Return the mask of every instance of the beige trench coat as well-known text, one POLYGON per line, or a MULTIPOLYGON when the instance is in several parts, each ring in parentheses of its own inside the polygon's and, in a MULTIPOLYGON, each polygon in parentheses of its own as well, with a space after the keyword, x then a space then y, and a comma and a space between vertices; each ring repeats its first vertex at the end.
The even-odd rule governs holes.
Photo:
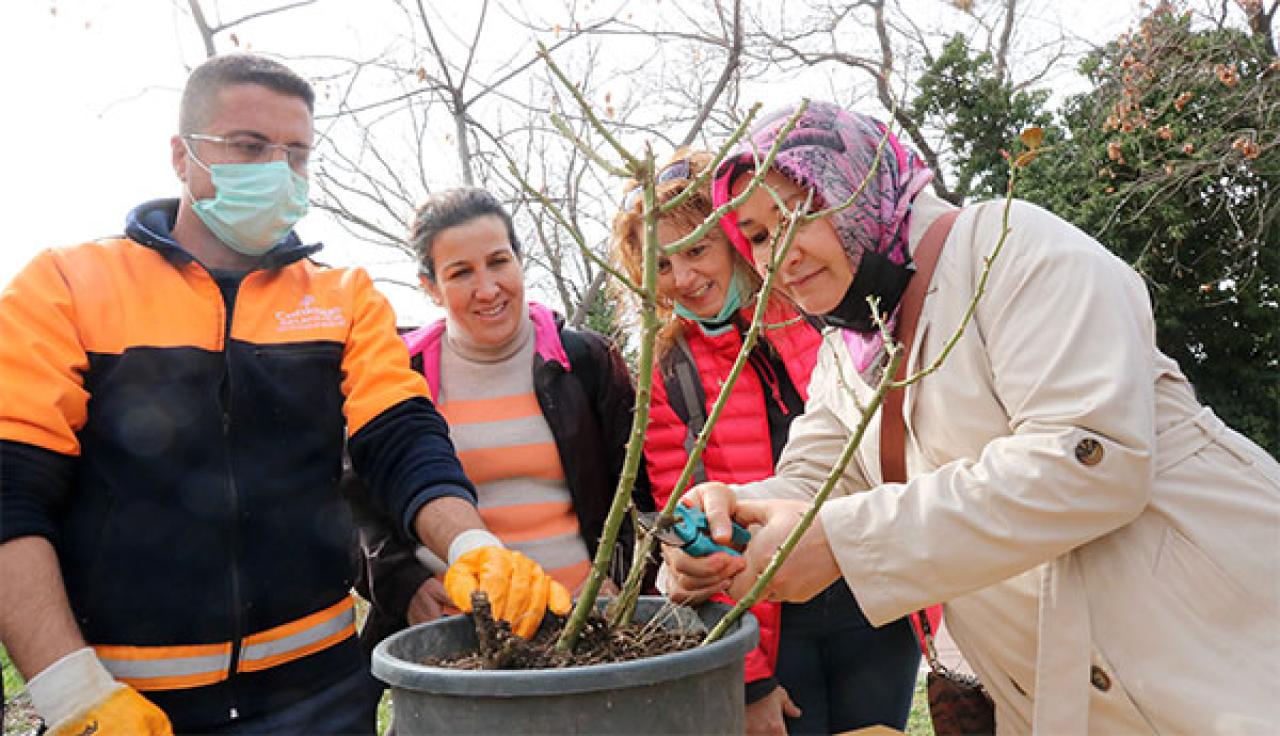
MULTIPOLYGON (((820 518, 844 575, 870 621, 881 625, 932 603, 945 602, 947 628, 996 701, 999 733, 1280 733, 1280 469, 1275 460, 1200 407, 1178 366, 1156 349, 1149 297, 1138 275, 1084 233, 1033 205, 1017 202, 1012 209, 1009 237, 970 325, 941 370, 908 389, 905 399, 907 484, 880 484, 878 416, 820 518)), ((873 391, 854 369, 840 334, 829 330, 815 370, 806 414, 796 420, 776 477, 740 488, 745 496, 807 498, 817 491, 873 391)), ((953 334, 975 290, 983 262, 1000 234, 1003 201, 967 208, 955 223, 927 294, 909 366, 928 365, 953 334)), ((917 197, 911 231, 911 248, 946 204, 926 192, 917 197)))

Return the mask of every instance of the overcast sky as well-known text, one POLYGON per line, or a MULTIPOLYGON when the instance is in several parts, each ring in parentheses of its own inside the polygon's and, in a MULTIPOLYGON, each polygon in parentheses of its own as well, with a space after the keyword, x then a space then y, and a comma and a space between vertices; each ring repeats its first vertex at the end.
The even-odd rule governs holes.
MULTIPOLYGON (((5 247, 0 249, 0 284, 6 283, 41 249, 120 233, 128 210, 149 199, 178 196, 179 186, 170 164, 169 138, 176 130, 177 105, 187 68, 202 61, 205 52, 189 17, 176 11, 171 0, 21 0, 4 4, 0 14, 0 93, 5 113, 0 116, 0 211, 4 212, 5 247)), ((351 0, 321 0, 333 13, 304 9, 308 21, 304 30, 289 24, 288 13, 255 21, 237 29, 243 41, 273 38, 273 53, 315 53, 331 37, 334 51, 358 57, 386 42, 353 25, 346 16, 356 17, 369 28, 368 3, 351 0)), ((305 241, 325 240, 324 258, 347 265, 369 255, 343 245, 349 241, 320 215, 311 214, 298 227, 305 241)), ((424 317, 418 297, 389 290, 397 309, 420 321, 424 317)), ((282 2, 223 2, 222 6, 258 8, 286 4, 282 2)))
MULTIPOLYGON (((0 250, 0 284, 5 284, 40 249, 120 233, 126 211, 147 199, 177 196, 177 183, 169 163, 169 138, 176 129, 176 105, 187 67, 201 61, 205 54, 189 18, 175 11, 171 0, 18 0, 4 3, 0 15, 0 90, 0 207, 5 227, 5 245, 0 250)), ((284 14, 281 23, 268 18, 242 27, 241 39, 270 38, 273 51, 284 54, 318 53, 318 49, 332 48, 332 53, 355 57, 377 50, 385 41, 367 3, 356 0, 322 0, 328 7, 320 14, 306 8, 308 22, 300 27, 284 14)), ((1076 30, 1093 38, 1108 38, 1123 30, 1137 11, 1137 0, 1086 0, 1074 4, 1076 30)), ((324 239, 329 262, 372 266, 368 252, 345 246, 342 234, 313 213, 298 227, 306 240, 324 239)), ((387 289, 404 322, 421 321, 426 315, 417 296, 387 289)), ((221 3, 225 6, 270 7, 281 3, 221 3)))

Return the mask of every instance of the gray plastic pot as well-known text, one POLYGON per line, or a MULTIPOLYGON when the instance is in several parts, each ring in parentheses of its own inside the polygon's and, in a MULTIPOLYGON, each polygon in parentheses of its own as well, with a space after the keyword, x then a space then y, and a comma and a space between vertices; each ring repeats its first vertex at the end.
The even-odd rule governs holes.
MULTIPOLYGON (((744 729, 743 656, 755 646, 758 638, 757 622, 748 612, 726 635, 712 645, 635 661, 561 669, 510 671, 469 671, 419 665, 427 657, 449 657, 476 650, 477 642, 469 617, 455 616, 409 628, 383 640, 373 652, 372 673, 392 687, 396 735, 431 734, 511 734, 742 733, 744 729)), ((728 612, 729 606, 710 602, 696 609, 667 607, 660 622, 668 628, 705 630, 728 612)), ((635 621, 648 621, 664 606, 665 598, 643 596, 638 603, 635 621)))

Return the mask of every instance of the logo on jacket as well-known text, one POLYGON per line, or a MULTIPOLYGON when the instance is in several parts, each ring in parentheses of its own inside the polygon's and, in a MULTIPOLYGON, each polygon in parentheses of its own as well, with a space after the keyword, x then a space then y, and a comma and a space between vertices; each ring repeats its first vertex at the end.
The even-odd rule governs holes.
POLYGON ((313 295, 307 295, 302 298, 299 308, 291 311, 279 310, 275 313, 278 323, 278 331, 283 332, 345 326, 345 320, 341 307, 324 308, 315 305, 316 299, 313 295))

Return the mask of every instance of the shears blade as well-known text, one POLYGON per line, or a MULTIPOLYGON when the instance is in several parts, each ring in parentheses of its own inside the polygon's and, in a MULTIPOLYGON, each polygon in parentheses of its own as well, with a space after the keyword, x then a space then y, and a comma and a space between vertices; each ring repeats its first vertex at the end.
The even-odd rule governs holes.
POLYGON ((658 528, 660 512, 652 511, 650 512, 637 512, 638 523, 648 532, 652 534, 662 543, 670 546, 683 547, 687 542, 676 533, 674 527, 677 519, 672 518, 672 524, 663 528, 658 528))

